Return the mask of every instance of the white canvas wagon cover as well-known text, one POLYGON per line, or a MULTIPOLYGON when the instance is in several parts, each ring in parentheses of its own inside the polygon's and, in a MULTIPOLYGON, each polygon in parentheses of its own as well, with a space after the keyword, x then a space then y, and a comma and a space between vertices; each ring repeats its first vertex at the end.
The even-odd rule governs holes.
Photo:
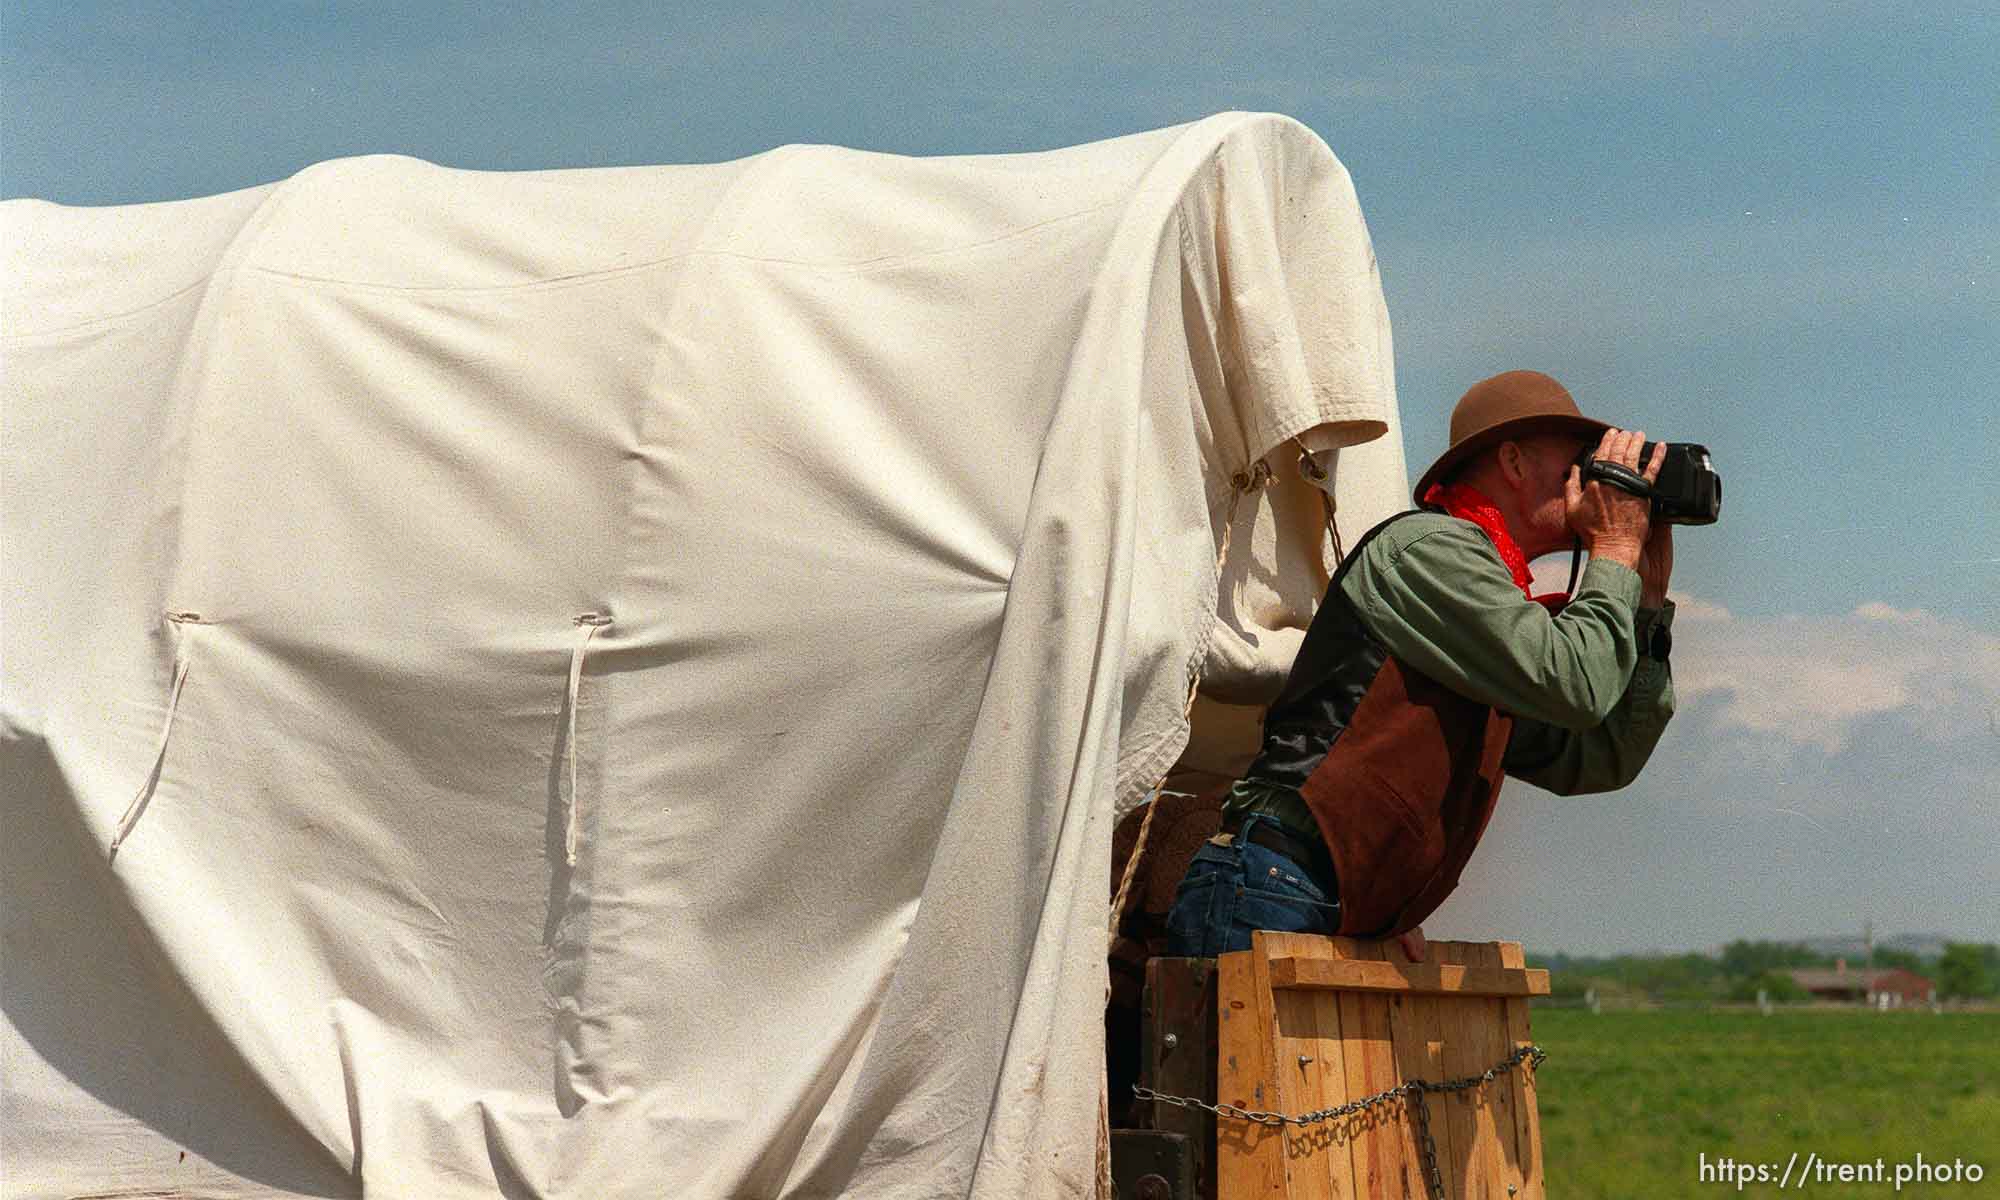
POLYGON ((1239 701, 1269 697, 1325 581, 1321 502, 1299 473, 1296 435, 1329 454, 1348 536, 1403 501, 1387 321, 1371 249, 1347 174, 1316 135, 1280 116, 1233 115, 1049 154, 917 159, 802 145, 724 164, 488 175, 387 156, 327 162, 274 185, 199 200, 97 210, 15 200, 4 211, 4 1056, 0 1178, 8 1196, 175 1189, 208 1195, 996 1197, 1087 1195, 1095 1188, 1110 825, 1182 752, 1190 673, 1239 701))

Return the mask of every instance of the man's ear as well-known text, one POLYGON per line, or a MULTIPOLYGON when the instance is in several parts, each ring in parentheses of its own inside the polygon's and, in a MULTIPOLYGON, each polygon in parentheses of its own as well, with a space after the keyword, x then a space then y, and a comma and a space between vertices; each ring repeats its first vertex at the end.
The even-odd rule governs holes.
POLYGON ((1527 456, 1523 447, 1515 441, 1509 440, 1500 443, 1496 449, 1496 461, 1502 480, 1510 486, 1518 487, 1526 481, 1528 474, 1527 456))

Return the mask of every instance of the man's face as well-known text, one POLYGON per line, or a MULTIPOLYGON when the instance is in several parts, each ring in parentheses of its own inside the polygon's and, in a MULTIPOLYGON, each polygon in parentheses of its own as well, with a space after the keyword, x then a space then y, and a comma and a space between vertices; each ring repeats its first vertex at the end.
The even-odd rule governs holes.
POLYGON ((1519 485, 1522 510, 1529 526, 1518 535, 1525 553, 1532 557, 1559 549, 1568 544, 1571 534, 1568 523, 1566 485, 1570 469, 1585 448, 1595 444, 1592 439, 1576 434, 1548 434, 1523 439, 1517 442, 1522 479, 1519 485))

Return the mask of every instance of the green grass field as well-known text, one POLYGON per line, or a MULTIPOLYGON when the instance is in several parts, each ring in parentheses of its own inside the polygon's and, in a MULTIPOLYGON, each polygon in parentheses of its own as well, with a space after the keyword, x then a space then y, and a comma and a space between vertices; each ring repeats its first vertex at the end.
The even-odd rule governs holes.
MULTIPOLYGON (((1812 1182, 1803 1191, 1821 1197, 2000 1197, 2000 1013, 1878 1013, 1822 1009, 1780 1010, 1767 1018, 1752 1010, 1604 1012, 1537 1007, 1532 1014, 1532 1032, 1550 1056, 1537 1075, 1550 1197, 1617 1200, 1730 1194, 1735 1184, 1700 1181, 1698 1155, 1768 1163, 1779 1173, 1796 1150, 1801 1166, 1814 1151, 1826 1162, 1886 1163, 1885 1183, 1812 1182), (1958 1159, 1984 1167, 1984 1181, 1893 1185, 1895 1166, 1922 1154, 1925 1162, 1958 1159)), ((1739 1195, 1778 1194, 1775 1172, 1770 1183, 1748 1183, 1739 1195)), ((1786 1195, 1801 1190, 1796 1173, 1786 1195)))

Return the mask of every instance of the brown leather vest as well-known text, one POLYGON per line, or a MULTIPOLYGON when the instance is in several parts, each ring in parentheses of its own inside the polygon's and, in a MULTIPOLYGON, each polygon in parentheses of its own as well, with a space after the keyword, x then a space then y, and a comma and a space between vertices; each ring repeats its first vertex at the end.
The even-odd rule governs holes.
POLYGON ((1337 872, 1343 934, 1386 937, 1416 926, 1442 903, 1454 888, 1494 810, 1503 779, 1501 765, 1513 719, 1451 691, 1391 657, 1385 659, 1350 723, 1300 790, 1328 845, 1337 872))
POLYGON ((1415 927, 1453 891, 1493 812, 1503 779, 1502 760, 1514 724, 1511 717, 1452 691, 1390 655, 1346 600, 1340 584, 1368 541, 1390 522, 1384 521, 1348 554, 1305 638, 1283 693, 1267 715, 1265 747, 1248 776, 1298 788, 1318 826, 1336 871, 1343 935, 1385 937, 1415 927))

